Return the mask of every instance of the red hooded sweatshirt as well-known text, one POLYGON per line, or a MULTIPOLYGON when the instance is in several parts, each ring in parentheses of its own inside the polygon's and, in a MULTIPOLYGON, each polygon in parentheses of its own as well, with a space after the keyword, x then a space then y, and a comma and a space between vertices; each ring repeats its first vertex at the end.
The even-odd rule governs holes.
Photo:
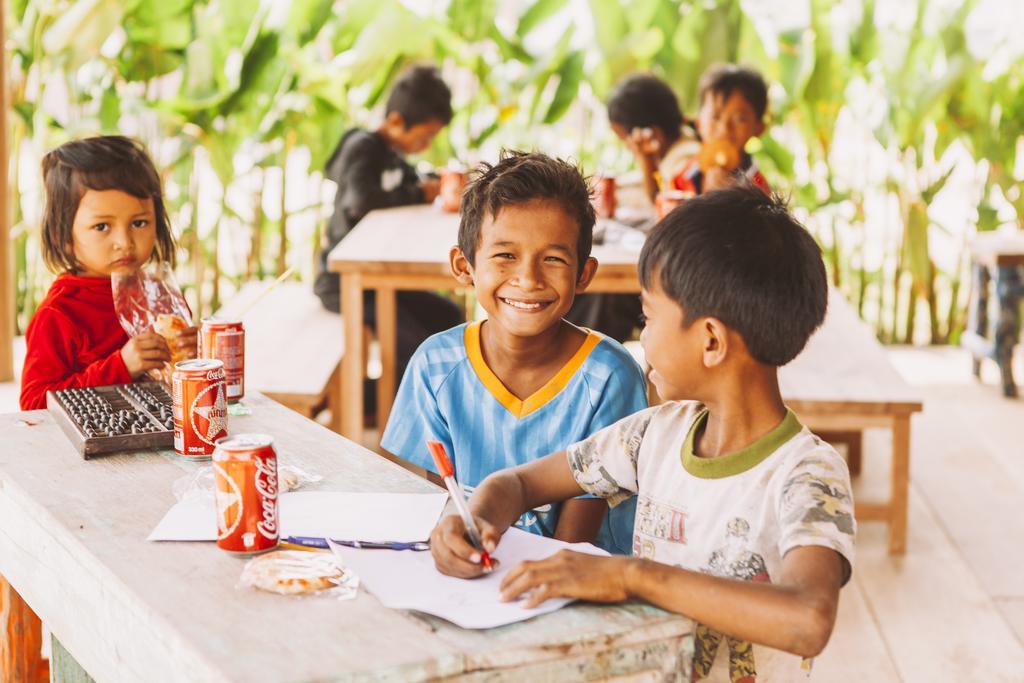
POLYGON ((88 387, 132 382, 131 377, 119 352, 129 339, 120 324, 114 308, 110 278, 90 278, 64 274, 56 279, 31 321, 26 332, 27 351, 22 376, 20 405, 23 410, 46 408, 46 391, 75 387, 88 387))

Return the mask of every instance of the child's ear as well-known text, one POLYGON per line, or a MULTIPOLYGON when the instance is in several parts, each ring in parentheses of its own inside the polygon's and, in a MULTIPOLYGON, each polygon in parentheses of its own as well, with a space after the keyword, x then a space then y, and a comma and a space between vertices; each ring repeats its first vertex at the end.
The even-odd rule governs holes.
POLYGON ((584 263, 582 271, 578 277, 575 290, 575 294, 580 294, 584 292, 589 285, 596 273, 598 266, 598 261, 593 257, 588 257, 587 261, 584 263))
POLYGON ((458 246, 453 246, 450 251, 449 255, 450 267, 451 273, 460 284, 468 287, 474 285, 473 278, 472 267, 464 253, 458 246))
POLYGON ((763 134, 766 129, 766 122, 762 119, 755 124, 754 130, 753 137, 759 137, 763 134))
POLYGON ((717 366, 723 363, 727 356, 729 348, 728 337, 728 330, 720 320, 712 317, 707 317, 698 322, 702 327, 703 361, 704 365, 709 368, 717 366))
POLYGON ((405 130, 407 127, 404 118, 400 112, 392 111, 387 113, 385 120, 386 124, 392 129, 405 130))

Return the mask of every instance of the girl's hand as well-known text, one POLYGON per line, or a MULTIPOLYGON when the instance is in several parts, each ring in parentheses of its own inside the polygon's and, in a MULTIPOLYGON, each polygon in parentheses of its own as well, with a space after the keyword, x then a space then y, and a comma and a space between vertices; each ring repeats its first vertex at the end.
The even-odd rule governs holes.
POLYGON ((160 335, 153 331, 148 331, 129 340, 121 350, 121 355, 127 369, 134 380, 149 370, 162 368, 165 362, 169 362, 171 355, 167 343, 160 335))
MULTIPOLYGON (((489 571, 482 565, 480 552, 471 544, 467 537, 465 524, 458 515, 450 515, 443 518, 431 533, 430 544, 431 552, 437 568, 441 573, 462 578, 476 578, 489 571)), ((481 535, 484 547, 488 553, 493 553, 497 546, 501 535, 493 525, 478 517, 474 519, 481 535)), ((497 567, 497 560, 492 558, 493 565, 497 567)))
POLYGON ((630 149, 641 165, 645 167, 656 168, 661 157, 662 150, 659 140, 655 137, 654 132, 651 128, 634 128, 630 134, 627 144, 630 149))
POLYGON ((550 558, 538 561, 526 561, 511 570, 504 578, 501 585, 501 596, 503 601, 512 601, 527 593, 523 606, 528 609, 539 605, 548 599, 561 597, 608 603, 625 601, 630 597, 627 582, 628 568, 633 558, 596 556, 562 549, 550 558))
POLYGON ((198 327, 193 326, 181 330, 179 334, 174 340, 173 345, 172 354, 177 351, 188 352, 188 358, 196 358, 198 354, 198 327))

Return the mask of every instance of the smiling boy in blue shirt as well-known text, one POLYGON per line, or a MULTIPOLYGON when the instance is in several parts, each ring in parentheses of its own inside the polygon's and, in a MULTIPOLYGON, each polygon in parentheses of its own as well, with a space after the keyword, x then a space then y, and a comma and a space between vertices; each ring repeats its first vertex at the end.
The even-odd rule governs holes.
MULTIPOLYGON (((424 441, 439 439, 451 455, 458 480, 471 492, 491 472, 530 461, 585 437, 647 406, 645 380, 641 369, 620 344, 595 332, 576 327, 563 319, 577 294, 586 289, 599 265, 590 255, 595 218, 586 181, 575 166, 537 153, 505 152, 496 165, 482 164, 464 193, 458 245, 450 251, 451 271, 460 285, 473 287, 487 320, 463 325, 429 338, 415 353, 405 374, 380 446, 429 472, 435 469, 424 441)), ((630 553, 635 501, 619 506, 605 519, 606 504, 598 498, 582 497, 525 512, 516 524, 525 530, 570 541, 594 541, 611 552, 630 553)))

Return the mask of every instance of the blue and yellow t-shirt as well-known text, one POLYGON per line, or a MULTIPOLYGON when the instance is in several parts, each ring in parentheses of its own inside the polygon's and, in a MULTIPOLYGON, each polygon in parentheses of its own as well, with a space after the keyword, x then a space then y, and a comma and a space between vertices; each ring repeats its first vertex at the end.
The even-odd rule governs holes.
MULTIPOLYGON (((459 326, 428 338, 414 354, 404 376, 381 443, 382 448, 432 472, 436 470, 426 445, 427 438, 441 441, 451 456, 458 480, 469 493, 491 472, 519 465, 558 451, 647 406, 645 378, 641 369, 622 345, 591 331, 578 351, 551 380, 531 396, 522 401, 505 388, 483 359, 480 343, 480 321, 459 326)), ((611 552, 631 553, 635 499, 609 510, 598 537, 598 544, 611 552)), ((558 523, 558 504, 525 513, 516 525, 529 532, 552 536, 558 523)))

